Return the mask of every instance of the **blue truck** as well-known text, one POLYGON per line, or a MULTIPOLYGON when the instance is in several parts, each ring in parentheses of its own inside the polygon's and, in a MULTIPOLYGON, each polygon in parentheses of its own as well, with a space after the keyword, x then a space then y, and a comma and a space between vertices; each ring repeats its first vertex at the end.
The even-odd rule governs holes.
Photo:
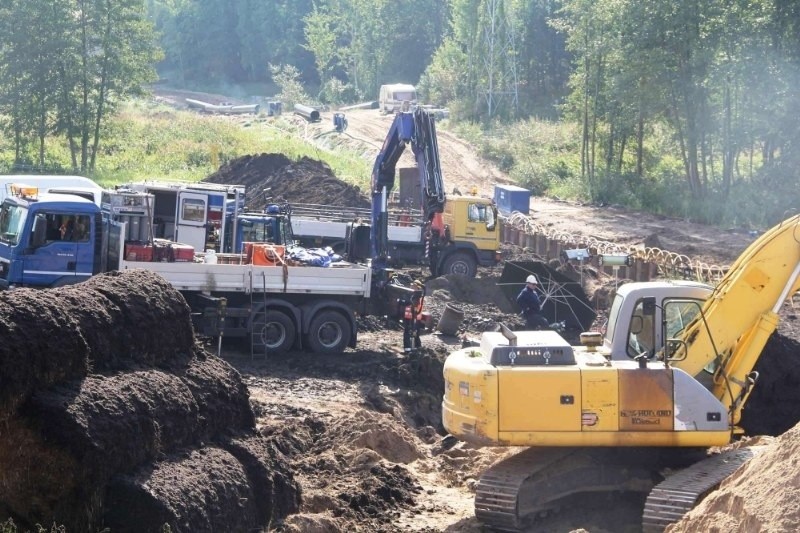
POLYGON ((249 338, 254 353, 282 352, 292 349, 307 349, 320 353, 335 353, 357 344, 356 316, 373 314, 402 319, 407 303, 423 295, 407 281, 387 270, 377 270, 371 265, 341 262, 327 268, 286 264, 265 266, 247 263, 240 253, 238 262, 212 263, 202 261, 205 253, 200 253, 191 261, 151 261, 132 260, 124 252, 131 242, 128 225, 133 223, 134 210, 126 211, 123 223, 91 201, 71 194, 41 194, 33 187, 19 187, 0 205, 0 289, 10 290, 19 287, 56 287, 80 282, 100 273, 135 268, 157 272, 181 292, 192 309, 198 331, 207 335, 249 338))

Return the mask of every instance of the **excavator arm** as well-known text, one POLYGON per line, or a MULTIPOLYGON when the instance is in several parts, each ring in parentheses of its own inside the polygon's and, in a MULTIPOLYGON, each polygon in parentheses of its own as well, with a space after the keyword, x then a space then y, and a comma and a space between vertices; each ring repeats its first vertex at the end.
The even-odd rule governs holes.
POLYGON ((444 209, 445 196, 439 158, 434 116, 418 107, 415 111, 397 113, 374 164, 371 181, 372 211, 371 253, 377 268, 385 266, 387 260, 388 240, 388 197, 394 187, 396 165, 406 146, 410 143, 417 163, 422 195, 422 207, 425 218, 429 221, 444 209))
POLYGON ((741 254, 707 300, 700 313, 688 326, 680 338, 683 342, 677 352, 668 355, 674 359, 673 365, 695 377, 712 363, 715 369, 712 392, 729 410, 734 424, 738 422, 742 408, 755 378, 751 373, 768 339, 778 326, 778 312, 784 301, 800 289, 800 216, 794 216, 782 222, 759 237, 741 254))

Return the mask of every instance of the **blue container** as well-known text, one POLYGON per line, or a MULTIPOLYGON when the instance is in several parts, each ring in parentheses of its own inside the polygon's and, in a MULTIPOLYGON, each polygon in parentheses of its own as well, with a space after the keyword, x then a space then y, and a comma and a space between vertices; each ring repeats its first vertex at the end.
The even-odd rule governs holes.
POLYGON ((494 201, 500 213, 504 215, 509 215, 515 211, 525 214, 529 214, 531 191, 517 186, 509 185, 495 185, 494 196, 494 201))

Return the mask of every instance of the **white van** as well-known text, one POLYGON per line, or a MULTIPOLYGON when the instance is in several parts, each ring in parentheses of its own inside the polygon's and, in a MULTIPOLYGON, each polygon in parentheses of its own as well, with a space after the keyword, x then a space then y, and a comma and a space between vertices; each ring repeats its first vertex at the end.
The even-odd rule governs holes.
POLYGON ((100 206, 102 189, 97 183, 88 178, 80 176, 40 175, 0 175, 0 203, 8 196, 10 191, 10 185, 15 184, 36 187, 40 193, 52 193, 73 194, 87 199, 100 206))
POLYGON ((402 110, 404 105, 408 106, 407 110, 411 111, 411 108, 417 105, 417 94, 414 86, 407 84, 389 84, 380 86, 379 99, 379 110, 381 114, 392 113, 402 110))

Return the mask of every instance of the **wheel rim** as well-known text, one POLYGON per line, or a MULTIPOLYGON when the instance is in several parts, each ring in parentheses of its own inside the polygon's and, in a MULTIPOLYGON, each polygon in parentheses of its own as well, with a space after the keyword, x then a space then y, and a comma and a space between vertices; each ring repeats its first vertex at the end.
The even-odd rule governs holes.
POLYGON ((341 326, 337 323, 333 321, 325 321, 319 328, 316 333, 317 340, 322 347, 329 349, 336 348, 342 340, 343 336, 343 332, 341 326))
POLYGON ((451 273, 456 274, 464 275, 468 275, 470 270, 466 262, 462 261, 457 261, 452 264, 451 269, 451 273))
POLYGON ((270 322, 264 326, 261 332, 261 340, 264 346, 268 349, 276 349, 280 347, 285 343, 287 335, 286 329, 280 323, 274 322, 270 322))

